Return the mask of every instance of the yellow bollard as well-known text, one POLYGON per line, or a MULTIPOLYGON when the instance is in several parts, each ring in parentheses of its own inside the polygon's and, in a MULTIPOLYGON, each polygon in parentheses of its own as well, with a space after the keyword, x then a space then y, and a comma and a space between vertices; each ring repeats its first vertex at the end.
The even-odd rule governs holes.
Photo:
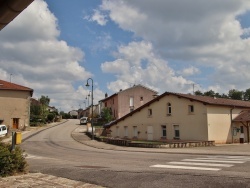
POLYGON ((21 144, 22 140, 22 136, 21 132, 16 132, 16 145, 21 144))

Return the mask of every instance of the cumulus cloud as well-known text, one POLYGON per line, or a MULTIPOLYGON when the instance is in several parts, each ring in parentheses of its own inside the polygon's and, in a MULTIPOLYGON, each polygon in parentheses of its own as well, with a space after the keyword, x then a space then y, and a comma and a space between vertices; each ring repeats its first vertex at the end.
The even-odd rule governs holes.
POLYGON ((84 52, 77 48, 69 46, 66 42, 58 39, 60 34, 57 23, 57 19, 49 10, 46 3, 41 0, 36 0, 24 11, 6 27, 0 32, 0 79, 9 81, 11 77, 12 82, 26 86, 34 89, 34 97, 38 98, 42 95, 48 95, 51 99, 51 105, 54 105, 62 110, 70 110, 72 106, 76 107, 83 93, 87 91, 87 87, 82 93, 73 87, 73 83, 77 81, 82 81, 92 75, 81 65, 84 61, 84 52))
POLYGON ((193 62, 193 66, 201 69, 201 67, 210 67, 214 69, 212 80, 209 82, 217 88, 219 84, 221 90, 234 86, 239 89, 244 89, 249 87, 248 83, 250 80, 247 75, 250 68, 250 63, 249 48, 250 44, 249 31, 250 28, 243 28, 240 22, 237 18, 250 10, 250 1, 240 0, 224 0, 220 1, 214 0, 209 1, 201 0, 174 1, 170 0, 155 0, 157 1, 146 0, 142 3, 138 0, 129 1, 123 0, 112 1, 104 0, 99 9, 121 28, 127 31, 131 31, 137 36, 142 38, 143 40, 148 41, 154 46, 154 51, 164 59, 169 59, 169 67, 172 65, 170 60, 193 62), (234 75, 230 77, 233 71, 234 75))
POLYGON ((168 62, 160 58, 154 53, 153 48, 151 43, 145 42, 132 42, 127 45, 120 46, 116 54, 117 60, 112 61, 103 63, 101 66, 103 72, 115 74, 118 80, 108 83, 108 88, 114 92, 130 87, 135 84, 142 84, 151 88, 159 92, 170 91, 187 91, 187 84, 192 82, 186 79, 181 76, 177 76, 174 70, 168 66, 168 62), (178 84, 179 88, 175 89, 178 84))

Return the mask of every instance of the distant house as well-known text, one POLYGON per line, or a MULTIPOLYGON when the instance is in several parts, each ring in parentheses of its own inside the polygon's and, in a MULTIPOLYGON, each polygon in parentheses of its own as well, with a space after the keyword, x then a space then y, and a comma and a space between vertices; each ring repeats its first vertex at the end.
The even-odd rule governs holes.
MULTIPOLYGON (((249 132, 249 124, 250 118, 244 118, 243 124, 241 123, 240 118, 235 118, 241 114, 243 110, 250 110, 250 102, 246 101, 233 100, 229 99, 207 97, 203 96, 196 96, 188 94, 184 94, 165 92, 165 93, 124 116, 109 124, 106 128, 110 130, 112 137, 116 137, 129 139, 148 140, 177 140, 208 141, 212 140, 216 143, 227 143, 240 142, 240 137, 248 138, 249 132)), ((249 141, 249 136, 247 141, 245 138, 244 142, 249 141)))
POLYGON ((76 110, 72 110, 67 113, 74 119, 77 119, 78 117, 78 111, 76 110))
POLYGON ((148 102, 152 100, 157 94, 157 92, 144 86, 139 84, 124 90, 120 90, 120 91, 108 97, 107 95, 104 99, 103 99, 99 101, 100 105, 100 111, 105 108, 111 109, 110 110, 110 111, 113 117, 113 119, 118 119, 134 110, 148 102))
POLYGON ((33 89, 23 86, 12 83, 6 81, 0 80, 0 119, 2 120, 2 124, 8 125, 9 129, 19 129, 21 130, 28 126, 29 126, 30 110, 30 98, 32 97, 33 93, 33 89))

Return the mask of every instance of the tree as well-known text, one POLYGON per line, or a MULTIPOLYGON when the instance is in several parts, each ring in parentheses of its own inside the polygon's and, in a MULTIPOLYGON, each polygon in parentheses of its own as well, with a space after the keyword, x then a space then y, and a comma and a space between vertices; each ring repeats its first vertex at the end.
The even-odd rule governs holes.
POLYGON ((204 96, 208 96, 213 97, 215 96, 215 92, 212 90, 204 92, 204 96))
POLYGON ((248 90, 247 88, 245 92, 244 93, 244 97, 243 97, 245 101, 249 101, 250 99, 250 87, 248 90))
POLYGON ((204 94, 200 91, 198 90, 194 92, 195 95, 202 96, 204 94))
POLYGON ((244 92, 243 91, 239 91, 235 89, 231 89, 230 91, 229 89, 229 95, 228 93, 229 98, 236 100, 242 100, 243 98, 243 94, 244 92))
POLYGON ((101 115, 102 113, 101 117, 102 115, 102 117, 105 121, 105 123, 107 123, 111 121, 112 121, 113 117, 112 118, 111 110, 108 108, 104 108, 102 111, 101 115))
POLYGON ((49 112, 47 109, 48 105, 49 106, 50 99, 47 95, 46 97, 42 95, 40 99, 39 100, 40 104, 41 102, 42 113, 41 114, 44 121, 46 120, 44 119, 46 119, 49 112))

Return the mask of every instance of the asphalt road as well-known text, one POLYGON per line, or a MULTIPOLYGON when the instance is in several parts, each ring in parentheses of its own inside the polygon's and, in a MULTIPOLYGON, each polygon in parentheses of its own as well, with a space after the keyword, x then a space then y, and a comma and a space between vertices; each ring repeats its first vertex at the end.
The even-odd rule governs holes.
POLYGON ((131 152, 96 149, 79 143, 71 138, 71 132, 79 126, 79 120, 71 120, 57 126, 44 130, 24 141, 20 146, 27 152, 27 160, 29 164, 31 172, 39 172, 49 174, 74 180, 82 181, 107 187, 127 187, 131 188, 136 187, 206 187, 250 187, 250 156, 244 156, 239 157, 235 156, 222 156, 206 155, 183 154, 163 153, 131 152))

